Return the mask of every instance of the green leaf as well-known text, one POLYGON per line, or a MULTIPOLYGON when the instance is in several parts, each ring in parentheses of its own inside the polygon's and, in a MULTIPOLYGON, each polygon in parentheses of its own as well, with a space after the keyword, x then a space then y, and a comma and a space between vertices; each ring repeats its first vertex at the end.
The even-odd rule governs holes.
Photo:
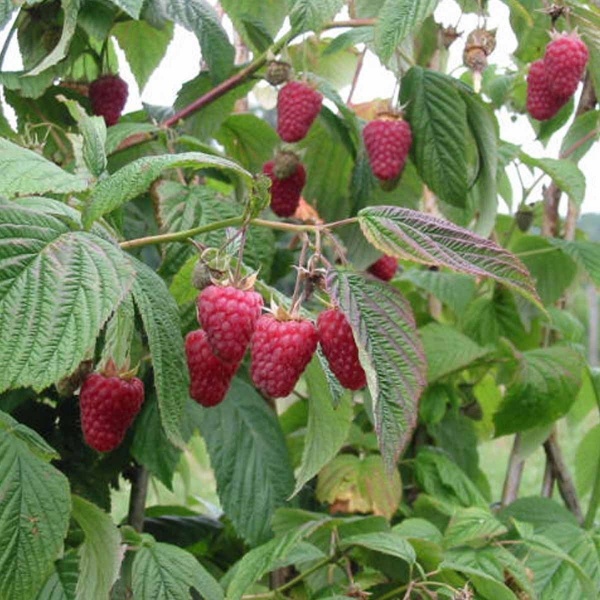
POLYGON ((0 194, 9 197, 17 195, 42 194, 49 192, 61 193, 80 192, 87 188, 88 182, 79 176, 67 172, 37 153, 19 146, 5 139, 0 138, 0 194))
POLYGON ((200 45, 202 56, 208 67, 212 78, 215 83, 220 82, 228 76, 233 66, 235 51, 228 38, 227 34, 221 25, 219 18, 213 7, 206 0, 172 0, 164 3, 163 7, 168 17, 185 28, 193 32, 197 37, 200 45))
POLYGON ((210 409, 203 410, 199 427, 206 442, 217 482, 217 489, 222 506, 239 534, 254 545, 269 538, 271 533, 270 520, 276 508, 283 505, 293 489, 293 475, 284 438, 275 415, 262 398, 250 385, 236 378, 224 402, 210 409))
POLYGON ((536 426, 540 426, 557 420, 566 414, 577 396, 582 380, 582 358, 578 352, 568 346, 555 346, 548 348, 536 349, 524 352, 518 356, 515 372, 507 388, 503 401, 494 416, 497 436, 518 432, 536 426))
POLYGON ((175 446, 183 447, 181 432, 181 419, 184 406, 188 398, 189 377, 180 325, 178 308, 165 283, 153 270, 141 262, 131 258, 137 272, 133 288, 133 296, 144 325, 152 358, 155 388, 157 394, 162 426, 168 438, 175 446))
MULTIPOLYGON (((549 241, 552 245, 556 246, 565 254, 573 259, 585 269, 589 276, 596 285, 600 285, 600 245, 598 242, 584 241, 569 241, 558 238, 550 238, 549 241)), ((555 265, 554 271, 558 270, 555 265)))
POLYGON ((140 15, 141 10, 145 0, 110 0, 113 4, 120 8, 134 19, 138 19, 140 15))
POLYGON ((358 546, 362 547, 391 556, 399 558, 411 565, 415 563, 416 559, 415 551, 404 535, 396 531, 391 531, 387 532, 382 532, 350 536, 343 539, 340 544, 341 549, 353 546, 358 546))
POLYGON ((561 504, 554 500, 542 497, 528 497, 519 499, 502 509, 498 516, 502 521, 508 524, 515 520, 533 524, 536 530, 542 532, 557 523, 564 522, 577 526, 577 521, 573 514, 569 511, 561 504))
POLYGON ((154 135, 158 133, 159 129, 156 125, 149 123, 140 123, 120 122, 108 128, 106 144, 106 154, 110 155, 116 152, 123 141, 133 135, 146 136, 148 140, 154 135))
POLYGON ((560 150, 560 155, 576 163, 583 157, 599 138, 600 134, 600 110, 586 112, 576 117, 563 138, 560 150), (594 132, 596 133, 590 136, 594 132))
POLYGON ((73 231, 59 218, 11 204, 0 205, 0 238, 5 242, 0 247, 0 359, 4 366, 0 371, 0 391, 12 387, 30 386, 39 391, 71 373, 86 356, 107 319, 127 294, 132 283, 134 271, 126 256, 115 245, 96 235, 79 231, 73 231))
POLYGON ((467 136, 468 126, 466 104, 456 88, 455 82, 451 77, 419 67, 412 67, 402 78, 401 103, 406 106, 406 117, 411 127, 413 139, 411 150, 411 155, 421 178, 440 199, 454 206, 461 208, 465 207, 468 189, 467 174, 467 159, 468 149, 467 136))
POLYGON ((133 161, 100 182, 93 191, 91 198, 84 211, 83 218, 84 225, 88 227, 97 219, 103 215, 114 210, 147 190, 152 182, 160 175, 163 170, 173 168, 193 168, 197 169, 211 167, 226 170, 242 176, 248 184, 252 177, 250 173, 232 161, 217 156, 196 152, 189 152, 173 155, 149 156, 133 161))
POLYGON ((417 402, 425 383, 425 356, 416 332, 414 318, 409 304, 395 288, 373 278, 366 278, 354 272, 339 269, 328 271, 327 288, 332 299, 349 320, 359 351, 360 361, 366 371, 368 387, 373 401, 373 415, 381 452, 388 466, 392 465, 408 443, 417 419, 417 402))
POLYGON ((130 349, 134 331, 134 322, 135 314, 132 296, 128 295, 119 306, 108 322, 105 333, 104 345, 102 351, 101 363, 104 363, 112 358, 117 368, 129 368, 130 349))
POLYGON ((79 559, 77 553, 72 551, 59 560, 55 561, 54 565, 54 569, 36 597, 36 600, 75 600, 76 596, 76 590, 79 574, 79 559))
POLYGON ((350 395, 347 391, 339 401, 336 409, 327 381, 326 376, 320 365, 319 359, 315 356, 306 370, 305 375, 308 391, 308 422, 302 460, 299 470, 296 476, 296 485, 293 495, 297 494, 305 484, 317 474, 339 451, 347 437, 353 417, 353 408, 350 395))
POLYGON ((0 28, 3 28, 7 24, 11 17, 13 12, 16 8, 12 0, 2 0, 0 3, 0 28))
POLYGON ((80 557, 79 569, 80 575, 76 591, 77 600, 91 600, 108 597, 111 589, 118 577, 121 563, 124 554, 121 547, 121 535, 110 517, 95 505, 73 494, 72 499, 72 515, 81 528, 85 536, 84 541, 79 551, 80 557))
POLYGON ((39 446, 49 448, 38 435, 4 413, 0 414, 0 521, 0 599, 32 598, 53 569, 53 563, 62 551, 63 541, 68 529, 70 509, 69 483, 65 476, 48 463, 49 458, 40 456, 39 446))
POLYGON ((291 0, 291 6, 289 16, 292 29, 297 33, 311 30, 317 32, 319 32, 324 23, 333 19, 343 6, 343 0, 291 0))
POLYGON ((463 545, 476 540, 487 540, 507 533, 507 528, 491 514, 489 510, 479 507, 458 508, 454 514, 444 534, 444 544, 446 548, 463 545))
POLYGON ((137 21, 127 20, 114 25, 112 32, 124 53, 141 93, 146 85, 150 77, 162 60, 173 37, 173 25, 167 24, 160 29, 153 28, 148 22, 141 20, 137 21))
POLYGON ((575 473, 578 491, 581 496, 584 496, 590 492, 598 475, 598 466, 600 463, 600 424, 598 424, 588 431, 578 445, 575 462, 575 473))
POLYGON ((376 247, 383 252, 403 260, 411 260, 422 264, 445 266, 454 271, 485 277, 490 277, 515 290, 536 304, 540 305, 540 301, 528 271, 518 258, 494 242, 453 224, 420 212, 398 207, 378 206, 363 208, 358 215, 360 226, 368 240, 376 247))
POLYGON ((134 598, 158 600, 188 600, 192 597, 191 588, 200 594, 204 600, 223 600, 224 596, 222 588, 209 572, 189 553, 173 545, 162 543, 154 543, 142 547, 136 554, 132 569, 132 586, 134 598))
POLYGON ((379 13, 375 29, 375 51, 384 63, 388 63, 393 56, 399 44, 409 35, 414 32, 433 11, 437 4, 437 0, 386 0, 379 13))

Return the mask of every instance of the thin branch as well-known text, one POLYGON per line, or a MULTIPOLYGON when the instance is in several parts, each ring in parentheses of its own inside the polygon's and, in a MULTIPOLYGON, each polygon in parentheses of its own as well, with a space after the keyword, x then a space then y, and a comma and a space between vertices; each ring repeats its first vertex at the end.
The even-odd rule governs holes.
POLYGON ((521 444, 521 436, 518 432, 514 438, 513 445, 509 459, 503 490, 501 502, 502 506, 507 506, 517 499, 524 466, 524 462, 519 456, 521 444))
POLYGON ((141 534, 143 530, 145 511, 145 507, 148 488, 149 476, 148 470, 142 466, 136 466, 135 469, 131 487, 128 517, 128 524, 141 534))

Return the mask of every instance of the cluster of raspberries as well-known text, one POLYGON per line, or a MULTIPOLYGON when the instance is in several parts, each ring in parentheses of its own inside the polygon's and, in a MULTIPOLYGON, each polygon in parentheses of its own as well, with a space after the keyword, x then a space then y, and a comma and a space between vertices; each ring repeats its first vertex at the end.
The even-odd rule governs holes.
POLYGON ((532 117, 540 121, 549 119, 555 116, 574 94, 584 74, 589 55, 588 49, 576 33, 556 34, 551 42, 546 47, 544 58, 536 61, 531 64, 527 80, 527 110, 532 117))

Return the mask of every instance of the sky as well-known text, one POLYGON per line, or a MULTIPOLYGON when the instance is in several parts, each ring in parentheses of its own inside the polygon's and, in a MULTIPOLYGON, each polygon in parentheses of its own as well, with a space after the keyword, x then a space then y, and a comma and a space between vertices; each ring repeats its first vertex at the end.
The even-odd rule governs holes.
MULTIPOLYGON (((196 76, 200 62, 200 50, 196 37, 178 26, 174 38, 163 60, 140 95, 123 55, 119 51, 120 73, 129 83, 130 93, 125 112, 139 110, 142 102, 164 106, 172 104, 182 84, 196 76)), ((504 109, 497 113, 502 139, 521 146, 525 152, 535 157, 557 158, 561 140, 568 127, 555 133, 550 143, 545 147, 535 139, 535 133, 526 117, 520 116, 515 119, 504 109)), ((358 103, 392 95, 395 83, 393 75, 382 66, 374 54, 368 51, 352 101, 358 103)), ((452 0, 442 0, 435 12, 436 21, 445 26, 454 25, 465 34, 450 47, 449 72, 457 77, 463 71, 462 54, 466 34, 478 25, 477 15, 462 15, 459 6, 452 0)), ((518 44, 510 28, 508 19, 509 9, 498 0, 490 0, 486 25, 488 29, 497 28, 497 47, 489 60, 501 69, 512 67, 511 54, 518 44)), ((587 181, 585 200, 581 212, 600 212, 600 168, 600 144, 596 143, 579 163, 587 181)), ((12 44, 5 59, 4 68, 17 71, 21 66, 16 44, 12 44)), ((513 183, 514 201, 517 206, 520 199, 520 188, 515 170, 510 168, 509 177, 513 183)), ((263 90, 258 99, 270 106, 275 103, 275 91, 265 94, 263 90)), ((528 200, 541 200, 541 186, 550 182, 541 181, 528 200)), ((522 169, 521 174, 526 186, 538 176, 530 175, 527 169, 522 169)), ((4 41, 9 25, 0 35, 0 45, 4 41)), ((341 93, 343 98, 347 97, 348 91, 343 89, 341 93)), ((507 210, 501 202, 501 210, 507 210)), ((335 30, 338 35, 343 30, 335 30)))

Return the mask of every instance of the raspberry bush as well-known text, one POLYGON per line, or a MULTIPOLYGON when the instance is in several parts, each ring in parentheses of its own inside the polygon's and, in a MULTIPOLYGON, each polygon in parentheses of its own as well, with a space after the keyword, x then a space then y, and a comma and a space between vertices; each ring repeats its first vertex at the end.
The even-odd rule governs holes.
POLYGON ((600 247, 595 232, 578 219, 586 192, 585 157, 597 152, 600 75, 600 10, 595 2, 384 0, 188 1, 58 0, 41 2, 0 2, 4 41, 0 64, 17 51, 22 71, 0 70, 3 93, 0 120, 0 600, 115 599, 396 599, 573 600, 600 598, 600 483, 597 342, 592 320, 600 277, 600 247), (195 33, 203 56, 194 79, 182 83, 173 106, 135 106, 135 86, 141 92, 157 71, 179 26, 195 33), (372 83, 372 61, 380 62, 389 82, 372 83), (499 59, 507 38, 517 39, 509 59, 499 59), (452 6, 462 15, 449 24, 452 6))

